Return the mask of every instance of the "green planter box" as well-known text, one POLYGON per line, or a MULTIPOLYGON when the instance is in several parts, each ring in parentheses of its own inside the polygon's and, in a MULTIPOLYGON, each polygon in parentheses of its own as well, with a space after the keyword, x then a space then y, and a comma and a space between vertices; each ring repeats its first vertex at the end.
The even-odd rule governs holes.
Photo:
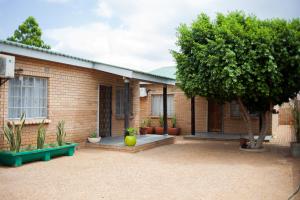
POLYGON ((35 161, 41 161, 39 160, 45 161, 49 161, 51 158, 65 155, 68 156, 72 156, 74 153, 75 149, 78 144, 76 143, 68 143, 67 145, 54 147, 34 150, 15 153, 16 152, 3 151, 5 152, 0 152, 0 164, 9 166, 13 166, 15 167, 20 166, 24 163, 35 161))

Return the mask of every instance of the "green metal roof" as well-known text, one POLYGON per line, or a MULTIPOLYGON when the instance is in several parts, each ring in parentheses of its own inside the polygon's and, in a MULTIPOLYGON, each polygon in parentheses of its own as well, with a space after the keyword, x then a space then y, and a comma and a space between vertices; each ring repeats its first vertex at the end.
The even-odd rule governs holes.
POLYGON ((4 40, 0 40, 0 52, 5 52, 20 55, 48 60, 56 62, 60 62, 77 66, 83 66, 81 67, 91 68, 112 73, 130 78, 134 78, 147 81, 151 81, 159 83, 175 84, 175 78, 172 78, 157 74, 142 72, 144 71, 135 70, 128 68, 121 67, 100 62, 73 56, 50 50, 32 46, 10 41, 4 40))
POLYGON ((176 79, 176 66, 170 66, 166 67, 163 67, 150 71, 151 74, 154 74, 160 76, 167 77, 172 79, 176 79))

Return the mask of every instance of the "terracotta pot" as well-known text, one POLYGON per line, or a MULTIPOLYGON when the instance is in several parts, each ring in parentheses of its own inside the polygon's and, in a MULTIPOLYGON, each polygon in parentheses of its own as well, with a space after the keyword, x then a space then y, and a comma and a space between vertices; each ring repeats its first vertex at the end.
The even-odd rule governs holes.
POLYGON ((153 129, 155 128, 151 127, 146 127, 147 131, 147 134, 154 134, 154 130, 153 129))
POLYGON ((249 140, 245 138, 240 138, 240 147, 242 148, 246 148, 249 146, 247 144, 249 140))
POLYGON ((179 135, 180 134, 180 130, 182 129, 178 128, 168 128, 168 134, 171 135, 179 135))
POLYGON ((162 135, 164 131, 163 127, 155 127, 155 134, 162 135))
POLYGON ((140 127, 140 135, 144 135, 147 134, 147 127, 140 127))

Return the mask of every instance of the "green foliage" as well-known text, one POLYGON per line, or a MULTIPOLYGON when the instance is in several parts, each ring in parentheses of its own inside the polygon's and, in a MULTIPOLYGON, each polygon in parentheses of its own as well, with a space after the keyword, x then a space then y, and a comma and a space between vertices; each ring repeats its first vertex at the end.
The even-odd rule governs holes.
POLYGON ((92 138, 97 138, 98 137, 96 132, 95 131, 91 133, 89 137, 92 138))
POLYGON ((293 118, 293 125, 296 138, 296 142, 299 143, 300 143, 300 101, 299 101, 295 99, 294 100, 290 102, 290 106, 292 110, 293 118))
POLYGON ((159 117, 159 121, 160 127, 163 127, 164 125, 164 120, 163 116, 160 115, 159 117))
POLYGON ((16 125, 14 124, 16 123, 12 122, 12 125, 5 124, 4 127, 4 135, 7 140, 9 145, 10 151, 17 152, 21 151, 20 150, 21 144, 21 140, 22 130, 25 123, 25 114, 22 114, 21 118, 20 119, 20 124, 16 125))
POLYGON ((174 115, 171 120, 172 126, 172 128, 176 128, 177 120, 176 115, 174 115))
POLYGON ((65 129, 64 127, 65 123, 63 120, 61 122, 60 120, 57 126, 56 137, 57 135, 57 143, 60 147, 61 146, 65 144, 65 138, 66 134, 65 129))
POLYGON ((137 135, 137 129, 132 127, 130 127, 126 129, 126 133, 128 133, 125 135, 133 136, 137 135))
POLYGON ((148 119, 144 119, 141 124, 142 129, 143 128, 147 127, 151 127, 151 119, 147 118, 148 119))
POLYGON ((44 125, 44 119, 41 124, 40 124, 38 128, 37 143, 37 149, 43 149, 44 147, 46 132, 44 125))
POLYGON ((24 44, 48 49, 52 48, 49 45, 45 44, 43 40, 41 39, 42 33, 42 31, 39 25, 34 17, 30 16, 18 27, 18 28, 11 37, 7 38, 7 40, 8 40, 24 44))
POLYGON ((279 19, 267 20, 261 20, 256 17, 251 15, 247 16, 242 12, 230 12, 228 15, 218 14, 215 20, 211 20, 206 14, 202 14, 189 26, 183 23, 178 29, 178 41, 179 51, 171 51, 177 63, 177 78, 181 88, 189 97, 198 95, 214 99, 220 102, 231 101, 238 97, 242 99, 247 108, 252 111, 265 111, 270 109, 270 104, 276 105, 288 101, 289 98, 293 98, 300 89, 300 23, 299 19, 288 21, 279 19))

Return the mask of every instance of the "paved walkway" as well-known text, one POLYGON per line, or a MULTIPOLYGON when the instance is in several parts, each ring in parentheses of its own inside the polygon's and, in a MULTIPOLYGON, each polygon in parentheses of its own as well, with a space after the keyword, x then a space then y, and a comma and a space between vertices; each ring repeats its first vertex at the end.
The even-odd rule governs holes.
POLYGON ((288 156, 285 148, 279 149, 273 146, 267 146, 272 150, 262 153, 251 153, 238 151, 238 142, 204 141, 188 141, 179 139, 176 144, 164 146, 134 154, 106 151, 95 149, 81 149, 72 157, 62 157, 46 162, 36 162, 17 168, 0 167, 0 182, 1 200, 14 199, 12 200, 69 199, 107 199, 111 200, 124 199, 137 200, 150 199, 194 200, 205 199, 230 199, 281 200, 286 199, 294 190, 296 182, 300 181, 298 175, 300 162, 288 156))

